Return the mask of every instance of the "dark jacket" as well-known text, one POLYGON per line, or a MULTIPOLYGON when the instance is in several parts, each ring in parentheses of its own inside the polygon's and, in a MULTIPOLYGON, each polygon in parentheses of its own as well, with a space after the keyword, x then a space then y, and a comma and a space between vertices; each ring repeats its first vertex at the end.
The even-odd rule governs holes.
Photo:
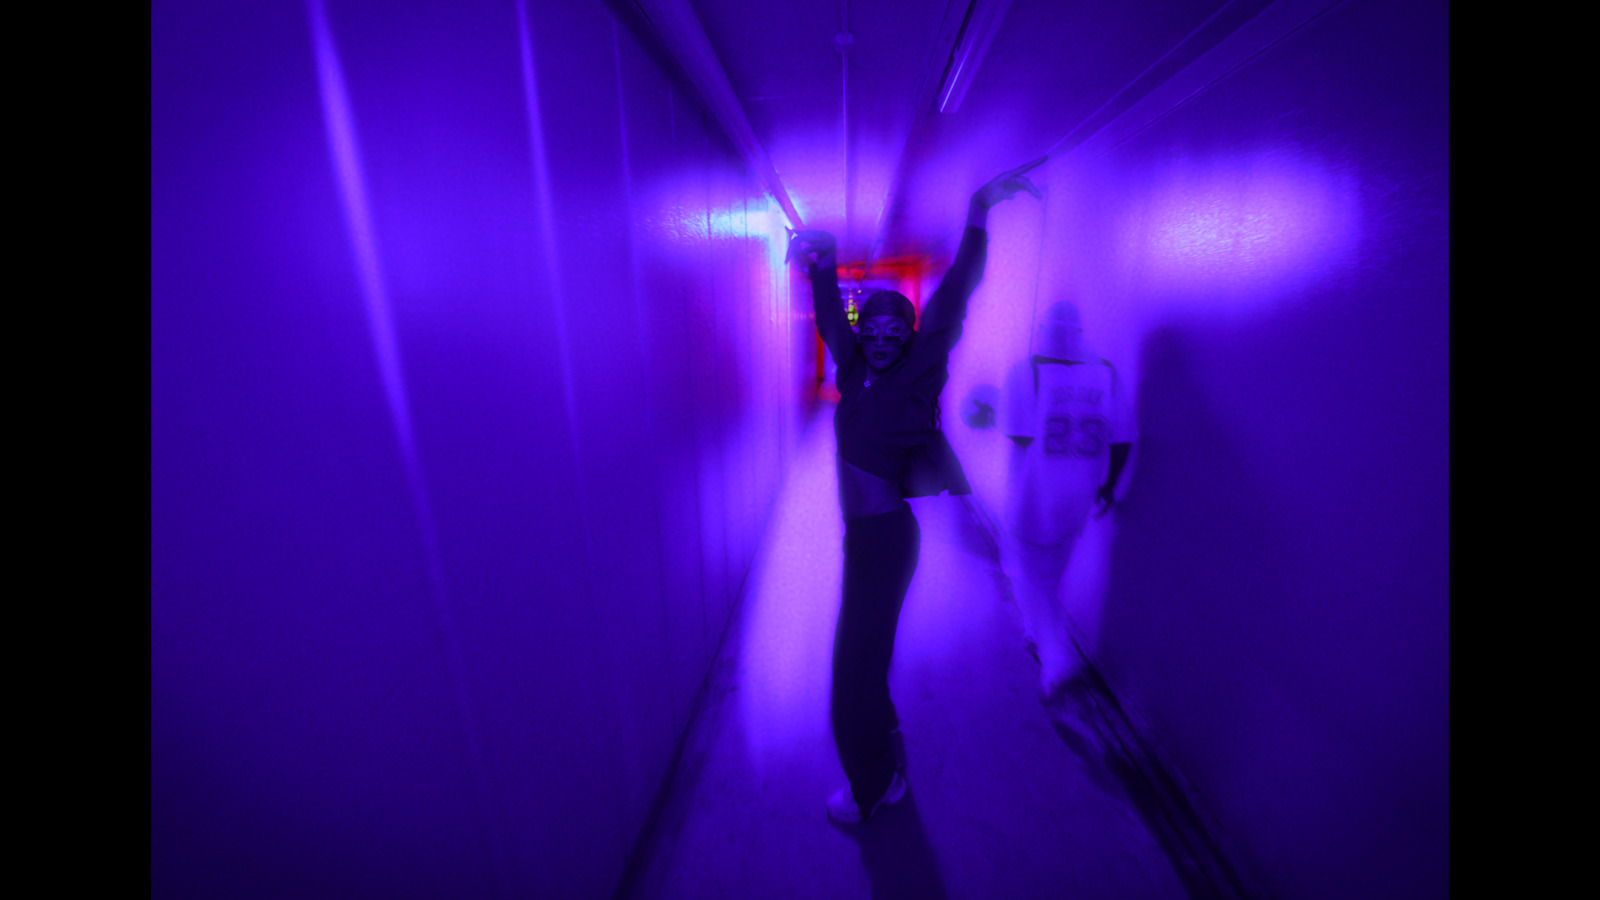
POLYGON ((840 457, 863 470, 900 485, 902 497, 930 496, 946 490, 953 494, 971 494, 971 488, 950 445, 934 421, 934 405, 948 378, 948 355, 962 333, 968 299, 982 277, 987 254, 987 234, 983 229, 967 227, 952 265, 922 311, 918 329, 898 361, 886 371, 870 378, 871 371, 846 317, 835 268, 813 268, 810 274, 818 329, 838 367, 837 386, 841 396, 834 420, 840 457))

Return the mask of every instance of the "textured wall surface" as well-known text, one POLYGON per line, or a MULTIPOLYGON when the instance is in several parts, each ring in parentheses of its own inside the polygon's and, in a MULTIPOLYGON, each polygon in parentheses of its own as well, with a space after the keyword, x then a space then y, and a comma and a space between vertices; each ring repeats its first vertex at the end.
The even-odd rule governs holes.
POLYGON ((603 896, 612 891, 659 786, 746 571, 815 381, 810 311, 793 312, 778 223, 719 132, 628 23, 598 4, 410 4, 368 8, 341 4, 157 4, 152 17, 151 429, 152 885, 156 896, 603 896))

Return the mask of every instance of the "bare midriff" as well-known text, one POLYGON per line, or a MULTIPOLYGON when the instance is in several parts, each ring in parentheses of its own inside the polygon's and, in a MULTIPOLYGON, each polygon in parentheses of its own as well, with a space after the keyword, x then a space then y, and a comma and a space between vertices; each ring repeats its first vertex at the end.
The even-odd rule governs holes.
POLYGON ((844 518, 851 519, 873 516, 909 508, 897 484, 866 471, 838 457, 838 476, 841 507, 844 518))

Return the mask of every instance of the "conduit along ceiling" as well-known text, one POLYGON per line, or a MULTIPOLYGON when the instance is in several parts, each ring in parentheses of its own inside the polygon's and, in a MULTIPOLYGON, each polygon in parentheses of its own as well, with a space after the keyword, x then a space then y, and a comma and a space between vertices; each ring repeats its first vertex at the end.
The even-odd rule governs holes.
MULTIPOLYGON (((839 237, 842 262, 904 257, 947 257, 958 240, 967 196, 988 177, 1040 155, 1068 151, 1270 5, 1269 0, 826 0, 792 3, 738 0, 635 0, 648 19, 659 22, 673 15, 696 20, 752 136, 806 227, 827 230, 839 237)), ((668 41, 669 49, 687 69, 711 64, 691 59, 668 41)))

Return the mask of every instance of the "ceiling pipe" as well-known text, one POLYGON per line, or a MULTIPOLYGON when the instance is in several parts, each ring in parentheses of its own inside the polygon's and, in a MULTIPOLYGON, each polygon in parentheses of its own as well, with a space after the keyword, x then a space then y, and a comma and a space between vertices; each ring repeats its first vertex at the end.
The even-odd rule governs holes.
POLYGON ((937 94, 935 106, 939 113, 952 114, 958 110, 1011 4, 1011 0, 972 0, 964 19, 951 56, 945 68, 937 94))
POLYGON ((854 189, 849 126, 850 108, 849 53, 855 39, 849 29, 848 0, 840 0, 840 30, 835 37, 835 46, 841 58, 841 157, 843 171, 844 247, 853 246, 853 211, 854 189))
POLYGON ((656 30, 668 51, 680 65, 698 92, 702 101, 717 120, 753 174, 778 203, 796 230, 803 227, 802 221, 764 148, 757 139, 701 24, 687 0, 633 0, 656 30))
POLYGON ((870 267, 881 253, 888 236, 889 218, 894 209, 897 196, 909 171, 906 156, 906 149, 911 134, 917 127, 923 115, 939 113, 938 101, 954 58, 972 18, 972 0, 948 0, 934 46, 927 57, 912 117, 896 140, 895 167, 889 186, 881 202, 872 232, 874 236, 867 253, 867 263, 870 267))
POLYGON ((1051 146, 1052 165, 1098 158, 1153 124, 1344 2, 1335 0, 1231 0, 1078 125, 1051 146), (1147 75, 1170 58, 1189 56, 1184 66, 1152 86, 1140 85, 1147 75), (1100 115, 1126 95, 1138 95, 1110 119, 1100 115), (1083 136, 1076 141, 1070 140, 1081 132, 1083 136), (1230 22, 1227 13, 1237 13, 1230 22))

